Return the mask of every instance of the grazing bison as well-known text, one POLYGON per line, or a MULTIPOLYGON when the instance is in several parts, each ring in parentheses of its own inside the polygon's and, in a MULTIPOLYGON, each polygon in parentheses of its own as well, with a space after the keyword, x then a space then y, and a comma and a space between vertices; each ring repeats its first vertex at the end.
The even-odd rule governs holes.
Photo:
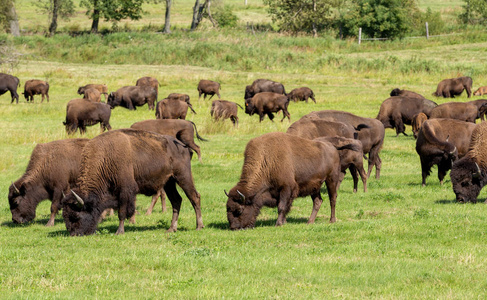
POLYGON ((395 96, 399 96, 413 98, 425 99, 425 97, 415 92, 407 90, 402 90, 398 88, 394 88, 390 93, 391 98, 392 97, 395 96))
POLYGON ((485 150, 487 147, 487 122, 482 122, 476 126, 472 133, 468 151, 464 157, 454 162, 450 175, 453 189, 457 202, 471 202, 476 203, 479 194, 481 190, 487 183, 487 158, 485 150))
POLYGON ((47 102, 49 102, 49 86, 48 82, 41 80, 33 79, 25 82, 24 87, 24 96, 27 102, 29 101, 33 102, 34 100, 34 95, 42 95, 42 98, 41 103, 43 102, 45 97, 47 98, 47 102))
POLYGON ((429 116, 433 108, 434 108, 438 105, 434 102, 423 98, 414 98, 398 96, 393 96, 383 101, 376 119, 382 122, 385 128, 395 128, 397 136, 401 133, 407 136, 405 132, 405 124, 410 125, 412 120, 413 116, 421 112, 429 116))
POLYGON ((211 107, 210 114, 215 120, 215 121, 228 119, 229 117, 233 124, 233 125, 238 127, 238 107, 243 108, 243 107, 236 103, 225 100, 214 100, 211 107))
POLYGON ((156 92, 156 100, 157 102, 158 94, 158 89, 160 85, 157 79, 153 77, 141 77, 143 78, 139 78, 136 82, 136 86, 145 86, 152 87, 156 92))
POLYGON ((185 119, 186 117, 189 106, 187 103, 180 101, 176 101, 167 99, 163 99, 157 103, 156 107, 156 111, 155 113, 156 119, 185 119))
POLYGON ((411 124, 414 138, 417 139, 417 137, 422 125, 428 118, 424 113, 421 113, 414 115, 411 121, 411 124))
POLYGON ((10 92, 11 96, 11 102, 12 104, 15 99, 18 105, 19 97, 17 93, 17 89, 20 85, 20 82, 18 78, 14 76, 8 74, 2 73, 0 73, 0 95, 2 95, 8 91, 10 92))
POLYGON ((214 81, 208 80, 201 80, 199 81, 197 89, 199 94, 199 98, 200 100, 202 93, 204 96, 204 100, 206 100, 206 95, 210 95, 209 101, 216 94, 220 100, 220 95, 219 91, 221 88, 220 83, 214 81))
POLYGON ((468 103, 470 103, 474 105, 478 108, 479 112, 479 116, 482 121, 486 120, 485 119, 485 116, 487 103, 487 99, 477 99, 479 100, 475 100, 467 102, 468 103))
POLYGON ((193 108, 191 102, 190 104, 190 99, 189 95, 185 94, 177 93, 172 93, 168 95, 166 99, 173 100, 181 101, 187 103, 189 108, 190 108, 193 113, 196 114, 195 110, 193 108))
POLYGON ((432 95, 437 97, 452 98, 459 95, 466 89, 469 98, 471 97, 472 79, 471 77, 458 77, 460 78, 444 79, 438 84, 437 89, 432 95))
POLYGON ((381 160, 379 156, 384 140, 385 132, 383 124, 377 119, 361 117, 344 111, 328 110, 322 110, 309 113, 301 118, 321 119, 349 124, 358 129, 361 128, 358 132, 358 138, 362 143, 364 154, 368 154, 368 170, 367 177, 371 176, 370 175, 374 165, 376 169, 376 179, 380 179, 381 160))
POLYGON ((79 95, 84 94, 87 89, 91 89, 92 88, 97 90, 101 93, 99 94, 103 94, 105 98, 105 101, 107 101, 108 91, 107 85, 105 84, 87 84, 87 85, 79 87, 78 89, 78 93, 79 95))
POLYGON ((189 148, 196 152, 201 163, 201 151, 199 146, 195 144, 194 140, 195 132, 197 138, 201 141, 208 141, 199 135, 197 131, 196 126, 193 122, 184 120, 162 119, 157 119, 155 120, 148 120, 137 122, 132 124, 130 128, 134 129, 150 131, 165 135, 169 135, 175 137, 183 143, 189 148))
POLYGON ((79 127, 80 134, 84 134, 86 131, 86 126, 91 126, 100 123, 100 131, 111 130, 109 122, 111 114, 111 110, 109 104, 93 102, 83 99, 74 99, 68 102, 66 110, 66 118, 64 124, 69 135, 70 134, 74 134, 79 127))
POLYGON ((147 86, 124 86, 115 92, 111 92, 108 97, 107 103, 113 108, 117 106, 121 106, 126 108, 130 110, 135 110, 137 106, 142 106, 147 103, 150 111, 154 109, 154 105, 157 100, 157 93, 155 89, 151 87, 147 86))
POLYGON ((329 136, 315 139, 313 140, 318 141, 325 141, 331 143, 338 151, 340 158, 341 176, 339 182, 341 183, 343 179, 347 169, 349 169, 353 179, 353 192, 356 193, 358 186, 358 174, 360 175, 364 188, 364 192, 368 191, 367 190, 367 175, 364 169, 363 164, 364 155, 363 150, 362 143, 358 140, 336 136, 329 136), (346 148, 346 146, 351 145, 350 148, 346 148))
POLYGON ((286 95, 285 89, 282 83, 281 83, 266 79, 257 79, 251 84, 253 85, 246 86, 244 99, 248 99, 259 93, 266 92, 272 92, 274 93, 286 95))
POLYGON ((81 164, 81 153, 83 148, 89 139, 65 139, 42 144, 37 144, 32 153, 28 165, 24 174, 17 180, 10 185, 9 189, 8 198, 13 222, 18 223, 24 223, 32 221, 36 215, 36 208, 41 201, 48 199, 52 201, 50 219, 45 226, 53 226, 55 221, 55 217, 60 207, 60 203, 64 193, 68 193, 74 185, 79 173, 79 168, 81 164))
POLYGON ((84 91, 84 95, 83 99, 88 100, 92 102, 101 102, 101 94, 99 91, 99 90, 93 88, 89 88, 84 91))
POLYGON ((277 227, 286 223, 286 215, 290 211, 293 200, 297 197, 302 197, 310 195, 313 201, 313 209, 308 224, 314 223, 317 214, 323 201, 320 194, 320 189, 324 181, 326 183, 331 209, 330 223, 336 222, 335 206, 340 175, 340 160, 338 152, 332 144, 325 142, 318 142, 279 132, 264 134, 249 141, 244 152, 244 161, 240 181, 227 193, 227 216, 231 230, 250 228, 254 227, 258 214, 263 206, 278 207, 277 227))
POLYGON ((480 110, 476 105, 468 102, 448 102, 439 105, 432 110, 430 116, 431 119, 436 118, 443 118, 454 119, 469 122, 475 123, 476 119, 480 118, 481 115, 485 114, 486 107, 481 106, 480 110))
POLYGON ((316 102, 313 91, 310 88, 306 87, 301 87, 299 88, 293 89, 288 95, 289 99, 295 102, 300 101, 306 101, 307 104, 308 102, 308 98, 312 99, 315 104, 316 102))
POLYGON ((467 152, 471 134, 476 125, 471 123, 452 119, 431 119, 425 121, 420 129, 416 143, 416 151, 420 158, 422 174, 422 185, 425 185, 426 178, 430 173, 432 165, 438 165, 438 178, 441 185, 446 174, 452 168, 452 162, 459 157, 463 157, 467 152))
POLYGON ((63 216, 67 229, 71 235, 89 235, 95 232, 102 212, 109 208, 118 209, 119 223, 117 234, 124 234, 124 220, 134 215, 135 211, 136 194, 153 195, 164 188, 173 208, 172 222, 167 232, 173 232, 177 230, 177 222, 181 205, 182 199, 176 188, 177 183, 189 199, 196 213, 197 229, 204 228, 203 224, 200 205, 200 195, 195 188, 191 171, 191 154, 189 148, 173 137, 146 131, 130 129, 121 129, 104 133, 90 140, 83 149, 81 166, 76 188, 62 200, 63 216))
POLYGON ((287 130, 286 133, 302 137, 308 139, 313 139, 321 137, 334 136, 339 136, 349 138, 353 138, 357 136, 357 130, 359 130, 363 127, 368 127, 361 124, 359 129, 356 130, 352 125, 347 124, 340 122, 319 119, 303 118, 293 123, 287 130))
POLYGON ((285 95, 280 94, 271 92, 263 92, 257 94, 251 98, 245 100, 245 113, 251 116, 255 113, 259 115, 261 123, 263 119, 266 114, 272 122, 275 115, 272 113, 278 112, 282 110, 283 114, 283 118, 281 119, 281 123, 286 116, 290 122, 290 115, 287 109, 289 102, 289 98, 285 95))
POLYGON ((487 94, 487 86, 483 86, 479 88, 472 94, 475 96, 481 96, 485 94, 487 94))

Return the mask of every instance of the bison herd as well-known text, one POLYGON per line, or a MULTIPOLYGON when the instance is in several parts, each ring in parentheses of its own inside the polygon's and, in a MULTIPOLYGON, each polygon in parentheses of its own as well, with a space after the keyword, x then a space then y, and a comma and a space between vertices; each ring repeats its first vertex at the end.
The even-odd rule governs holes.
MULTIPOLYGON (((191 159, 194 150, 201 163, 201 151, 193 137, 207 141, 198 134, 195 123, 185 120, 188 109, 196 114, 187 94, 172 93, 158 102, 159 82, 153 76, 138 79, 135 86, 124 86, 109 94, 106 84, 90 84, 79 87, 78 92, 84 98, 68 101, 66 108, 66 119, 63 123, 68 133, 85 132, 87 127, 100 123, 102 134, 92 139, 65 139, 37 145, 33 150, 25 173, 10 185, 8 199, 14 223, 25 223, 34 220, 37 205, 44 199, 52 200, 51 215, 47 225, 51 227, 60 208, 67 229, 72 236, 94 234, 105 212, 112 209, 118 210, 119 224, 117 234, 124 234, 124 220, 134 217, 137 193, 153 197, 149 213, 160 196, 164 200, 166 194, 174 210, 169 232, 176 231, 182 198, 175 185, 179 185, 195 209, 197 230, 203 228, 200 195, 196 190, 191 169, 191 159), (133 123, 131 128, 112 130, 109 122, 112 108, 119 106, 132 110, 145 104, 155 112, 156 119, 133 123), (100 101, 103 93, 107 104, 100 101)), ((416 142, 416 150, 420 158, 423 186, 433 166, 438 165, 438 177, 441 183, 450 169, 453 189, 459 202, 476 202, 481 189, 487 182, 487 123, 474 124, 477 118, 483 119, 487 109, 487 99, 466 102, 450 102, 439 105, 415 92, 396 88, 381 105, 376 118, 361 117, 345 111, 329 110, 313 111, 290 125, 286 133, 276 132, 265 134, 249 141, 245 149, 242 171, 239 182, 227 192, 227 217, 231 230, 252 228, 262 207, 278 207, 277 226, 285 224, 294 199, 298 197, 311 196, 313 207, 308 223, 313 223, 323 201, 320 190, 325 182, 331 207, 330 222, 336 222, 335 205, 338 191, 347 169, 351 173, 354 185, 353 192, 357 192, 359 175, 366 193, 368 180, 375 166, 375 177, 379 180, 382 161, 379 155, 383 145, 386 128, 394 128, 397 135, 406 133, 405 125, 411 125, 416 142), (368 161, 367 169, 364 168, 364 159, 368 161)), ((259 78, 245 88, 244 105, 220 99, 212 102, 210 114, 215 121, 229 119, 238 127, 238 107, 251 116, 257 114, 261 123, 267 114, 271 121, 279 111, 290 120, 289 101, 316 101, 313 91, 307 87, 296 88, 287 94, 282 83, 259 78)), ((467 77, 442 80, 433 95, 452 98, 466 90, 471 97, 472 78, 467 77)), ((39 94, 49 102, 49 83, 39 80, 29 80, 24 84, 26 101, 33 101, 33 95, 39 94)), ((17 87, 21 85, 17 77, 0 73, 0 95, 10 90, 12 101, 18 100, 17 87)), ((201 80, 197 87, 199 96, 220 96, 221 85, 215 81, 201 80)), ((481 87, 473 95, 482 95, 487 88, 481 87)))

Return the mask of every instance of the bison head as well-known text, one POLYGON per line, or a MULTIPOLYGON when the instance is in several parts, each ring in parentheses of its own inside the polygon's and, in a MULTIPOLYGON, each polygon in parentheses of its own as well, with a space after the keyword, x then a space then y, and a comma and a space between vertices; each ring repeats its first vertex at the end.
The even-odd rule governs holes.
POLYGON ((61 204, 63 212, 62 215, 66 225, 66 227, 71 236, 78 236, 94 234, 97 228, 97 224, 102 212, 92 204, 95 203, 89 199, 83 200, 79 195, 74 192, 72 192, 62 199, 61 204))
POLYGON ((254 93, 252 87, 249 85, 247 85, 245 89, 245 94, 244 99, 246 99, 250 98, 254 96, 254 93))
POLYGON ((253 115, 255 110, 255 106, 252 100, 252 98, 247 98, 245 101, 245 113, 250 115, 251 116, 253 115))
POLYGON ((471 202, 475 203, 480 192, 483 187, 487 182, 487 176, 485 176, 485 169, 483 172, 476 162, 470 157, 467 156, 454 163, 450 174, 453 190, 456 195, 456 200, 459 202, 471 202))
POLYGON ((107 100, 107 104, 113 109, 115 107, 120 105, 121 103, 121 99, 120 97, 116 97, 114 93, 112 91, 108 96, 107 100))
POLYGON ((83 87, 79 87, 78 91, 76 92, 80 95, 85 93, 84 92, 85 88, 83 87))
POLYGON ((36 215, 36 206, 38 202, 31 198, 27 192, 27 188, 25 183, 18 187, 13 183, 9 187, 8 199, 12 216, 12 222, 22 224, 32 221, 36 215))
POLYGON ((250 199, 242 194, 237 188, 233 188, 228 195, 225 191, 228 198, 227 203, 227 216, 231 230, 246 229, 255 227, 255 223, 257 216, 259 213, 259 209, 251 203, 250 199))

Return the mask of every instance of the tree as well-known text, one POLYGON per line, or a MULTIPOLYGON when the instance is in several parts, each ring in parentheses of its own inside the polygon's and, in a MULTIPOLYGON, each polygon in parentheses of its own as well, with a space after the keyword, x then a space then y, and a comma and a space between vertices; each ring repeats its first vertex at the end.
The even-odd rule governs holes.
POLYGON ((170 33, 170 12, 172 4, 172 0, 166 0, 166 8, 165 19, 165 23, 163 32, 166 33, 170 33))
POLYGON ((41 1, 37 1, 35 5, 40 9, 42 13, 47 13, 49 17, 49 35, 52 36, 55 34, 58 25, 57 21, 59 16, 63 19, 68 20, 74 13, 74 4, 73 0, 45 0, 41 1))
POLYGON ((13 0, 0 0, 0 28, 10 33, 15 36, 19 36, 20 32, 17 17, 13 0))
POLYGON ((124 19, 129 18, 132 20, 139 20, 142 16, 142 6, 143 0, 80 0, 80 6, 87 8, 87 14, 92 20, 91 33, 98 33, 99 22, 100 18, 104 18, 107 21, 112 21, 116 22, 124 19))
POLYGON ((476 24, 487 25, 487 1, 483 0, 463 0, 465 3, 463 7, 463 11, 460 15, 460 20, 467 24, 476 24))
POLYGON ((193 17, 191 27, 191 31, 197 28, 201 21, 205 15, 209 18, 215 28, 217 24, 213 18, 211 12, 210 8, 211 6, 211 0, 207 0, 201 4, 200 5, 200 0, 196 0, 193 9, 193 17))

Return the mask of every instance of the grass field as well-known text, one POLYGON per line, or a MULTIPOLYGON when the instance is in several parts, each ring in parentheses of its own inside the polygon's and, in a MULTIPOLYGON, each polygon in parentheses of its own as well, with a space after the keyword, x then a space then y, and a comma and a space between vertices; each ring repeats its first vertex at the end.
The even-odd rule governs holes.
MULTIPOLYGON (((315 225, 306 225, 312 206, 310 198, 296 198, 285 226, 275 227, 277 210, 266 208, 262 210, 255 229, 235 232, 228 231, 224 191, 232 188, 239 180, 245 145, 252 138, 268 132, 286 131, 290 123, 257 119, 239 111, 240 127, 233 128, 230 121, 215 123, 209 118, 210 101, 198 100, 196 88, 199 79, 212 79, 222 83, 222 99, 243 103, 244 88, 256 78, 269 78, 283 83, 288 91, 299 86, 308 86, 314 90, 318 103, 291 103, 289 109, 293 122, 313 110, 332 109, 344 110, 366 117, 375 117, 381 103, 395 87, 414 90, 441 104, 450 100, 429 97, 441 79, 465 75, 473 76, 474 88, 487 84, 484 60, 486 45, 485 32, 471 31, 462 36, 421 41, 416 40, 363 44, 360 48, 352 41, 337 41, 263 33, 252 36, 241 30, 182 33, 171 36, 120 33, 96 38, 59 36, 53 39, 33 36, 14 40, 5 36, 0 37, 27 54, 13 73, 23 82, 35 78, 49 80, 51 101, 41 105, 39 95, 31 105, 22 98, 19 104, 10 104, 9 94, 0 95, 0 192, 3 198, 0 204, 0 299, 131 298, 178 299, 228 298, 233 299, 327 299, 331 298, 430 299, 482 299, 487 296, 486 259, 483 251, 487 245, 487 206, 483 204, 456 204, 449 177, 440 187, 434 167, 425 187, 421 187, 421 170, 413 136, 398 136, 387 128, 382 157, 381 179, 369 178, 367 192, 352 193, 352 179, 348 173, 338 193, 336 223, 328 224, 330 207, 323 187, 324 200, 315 225), (62 124, 67 101, 77 97, 77 87, 92 82, 106 83, 111 91, 125 85, 132 85, 141 76, 156 76, 161 83, 160 98, 172 92, 188 93, 197 113, 188 115, 208 142, 195 141, 202 148, 203 164, 193 158, 192 169, 197 190, 201 195, 204 230, 195 231, 195 214, 188 200, 184 197, 176 234, 165 234, 171 222, 170 212, 162 213, 158 204, 151 216, 143 215, 150 202, 150 197, 138 196, 136 224, 126 224, 124 236, 114 235, 119 224, 116 214, 99 224, 97 234, 85 237, 70 237, 59 214, 54 227, 44 227, 49 218, 49 200, 38 206, 35 222, 24 225, 12 224, 7 198, 9 184, 23 175, 34 145, 68 137, 62 124), (159 45, 180 49, 172 56, 160 50, 153 61, 144 63, 135 53, 145 46, 144 57, 159 45), (96 48, 92 59, 83 56, 82 46, 96 48), (211 53, 196 60, 200 46, 209 47, 211 53), (218 47, 211 44, 214 39, 219 41, 218 47)), ((155 117, 144 105, 133 112, 119 107, 112 111, 111 124, 114 129, 125 128, 138 121, 155 117)), ((88 128, 87 138, 98 136, 99 126, 88 128)), ((444 1, 427 1, 437 9, 445 9, 444 1)), ((257 15, 263 10, 249 0, 257 15)), ((189 4, 193 1, 180 0, 175 5, 189 4)), ((487 198, 487 192, 482 191, 478 200, 487 198)), ((464 93, 457 101, 468 101, 464 93)), ((22 20, 28 20, 27 14, 20 14, 22 20)), ((456 6, 462 1, 449 1, 456 6)))

